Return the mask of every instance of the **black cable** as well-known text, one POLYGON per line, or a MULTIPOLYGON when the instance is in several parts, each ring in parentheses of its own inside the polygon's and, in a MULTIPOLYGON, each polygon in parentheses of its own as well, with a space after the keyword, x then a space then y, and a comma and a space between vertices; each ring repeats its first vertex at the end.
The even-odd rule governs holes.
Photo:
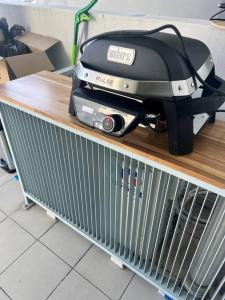
POLYGON ((179 39, 182 49, 184 55, 184 59, 186 62, 191 72, 193 80, 195 84, 195 86, 197 86, 196 79, 208 90, 214 93, 221 94, 219 95, 225 96, 225 92, 223 92, 213 87, 207 83, 201 77, 195 69, 188 55, 186 47, 182 36, 180 32, 177 27, 171 24, 168 24, 149 31, 132 31, 128 30, 120 31, 114 31, 101 34, 98 35, 90 38, 81 44, 80 50, 82 54, 85 46, 91 42, 105 37, 114 36, 120 36, 124 35, 129 36, 143 36, 153 34, 162 31, 166 29, 170 29, 173 30, 179 39))
POLYGON ((222 10, 213 15, 210 19, 210 21, 225 21, 225 18, 214 18, 216 17, 224 12, 225 12, 225 9, 222 10))
MULTIPOLYGON (((178 37, 181 43, 182 49, 185 59, 186 62, 192 73, 193 74, 195 69, 194 68, 190 60, 184 43, 183 38, 180 32, 177 28, 177 27, 171 24, 168 24, 149 31, 132 31, 128 30, 122 31, 114 31, 101 34, 98 35, 90 38, 83 43, 81 45, 80 50, 82 54, 83 52, 84 46, 88 44, 92 41, 106 37, 111 36, 119 36, 123 35, 130 36, 143 36, 153 34, 162 31, 166 29, 170 29, 173 30, 178 37)), ((195 85, 196 83, 196 79, 192 75, 195 85)))

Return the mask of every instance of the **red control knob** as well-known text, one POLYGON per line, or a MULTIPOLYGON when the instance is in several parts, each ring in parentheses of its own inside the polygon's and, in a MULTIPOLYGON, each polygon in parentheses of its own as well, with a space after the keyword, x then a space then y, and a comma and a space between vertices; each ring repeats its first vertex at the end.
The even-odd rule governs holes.
POLYGON ((109 115, 104 117, 102 121, 102 127, 105 132, 110 133, 120 131, 124 126, 124 120, 122 116, 121 115, 113 114, 114 115, 109 115))

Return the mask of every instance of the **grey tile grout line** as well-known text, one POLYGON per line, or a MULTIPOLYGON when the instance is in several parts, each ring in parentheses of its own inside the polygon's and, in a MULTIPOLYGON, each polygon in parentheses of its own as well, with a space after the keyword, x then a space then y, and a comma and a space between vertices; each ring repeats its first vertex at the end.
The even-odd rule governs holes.
POLYGON ((39 243, 47 249, 58 258, 63 262, 71 269, 73 269, 73 267, 71 265, 58 255, 52 250, 41 241, 39 240, 37 240, 39 243))
MULTIPOLYGON (((7 218, 9 218, 25 231, 27 233, 31 235, 35 240, 29 247, 25 250, 12 262, 0 273, 0 276, 9 268, 20 258, 36 243, 38 242, 40 243, 62 261, 70 268, 67 274, 66 275, 60 282, 55 289, 58 287, 58 286, 66 277, 73 269, 72 267, 61 258, 45 245, 35 237, 26 230, 19 224, 9 217, 7 218)), ((52 228, 57 222, 53 224, 45 233, 40 236, 40 238, 52 228)), ((4 291, 7 296, 12 300, 12 298, 4 291)), ((2 289, 1 286, 0 288, 2 289)))
POLYGON ((24 250, 18 257, 14 260, 1 272, 0 273, 0 277, 7 269, 8 271, 9 267, 11 267, 18 259, 22 257, 24 253, 30 249, 37 241, 36 239, 32 244, 31 242, 31 245, 24 250))
POLYGON ((0 276, 14 263, 28 250, 37 242, 38 242, 43 246, 46 248, 56 256, 62 261, 71 269, 73 269, 73 266, 70 265, 59 256, 53 251, 46 246, 41 240, 40 242, 40 238, 48 232, 58 221, 56 223, 52 224, 50 228, 43 233, 39 238, 37 238, 32 234, 25 228, 14 220, 11 216, 6 216, 8 217, 0 222, 0 224, 8 219, 10 219, 12 221, 22 229, 28 234, 36 240, 25 250, 8 266, 0 273, 0 276))
POLYGON ((0 290, 11 300, 12 300, 12 299, 2 287, 0 285, 0 290))
POLYGON ((49 299, 49 298, 61 284, 69 275, 73 270, 72 267, 60 281, 56 286, 45 299, 45 300, 49 299))
POLYGON ((92 249, 93 245, 93 242, 90 246, 85 252, 79 259, 72 268, 75 269, 75 268, 80 262, 88 252, 92 249))
POLYGON ((9 215, 1 209, 0 208, 0 212, 1 212, 5 215, 7 216, 5 217, 10 217, 10 215, 9 215))
MULTIPOLYGON (((94 286, 106 296, 107 296, 107 298, 111 299, 108 295, 104 293, 101 289, 94 285, 93 283, 77 270, 75 269, 76 267, 82 259, 91 249, 94 245, 93 243, 90 247, 85 253, 79 260, 75 265, 73 268, 75 272, 82 276, 85 279, 94 286)), ((134 273, 129 282, 125 288, 122 294, 119 298, 118 300, 122 300, 121 299, 127 289, 131 283, 136 274, 137 273, 134 273)))
MULTIPOLYGON (((0 273, 0 276, 12 265, 28 250, 37 242, 41 243, 44 247, 45 247, 57 257, 67 265, 70 269, 68 273, 63 280, 61 280, 59 284, 66 278, 69 273, 73 270, 81 276, 88 282, 97 289, 109 299, 112 299, 100 289, 96 286, 84 276, 75 269, 75 268, 78 264, 91 249, 93 246, 93 244, 89 247, 81 257, 76 263, 74 266, 72 266, 65 261, 53 251, 44 244, 40 239, 48 232, 54 227, 59 220, 56 218, 57 221, 53 224, 52 224, 50 228, 49 228, 38 238, 37 238, 33 235, 25 228, 14 220, 11 215, 7 216, 6 214, 7 218, 2 221, 3 222, 4 221, 8 218, 11 220, 21 228, 27 233, 32 236, 35 240, 26 250, 22 253, 9 265, 0 273)), ((130 283, 135 275, 135 273, 128 285, 128 287, 130 283)), ((50 295, 46 298, 47 299, 48 299, 50 295)), ((119 300, 122 298, 120 296, 119 300)), ((54 291, 57 287, 53 290, 54 293, 54 291)), ((14 214, 16 212, 15 210, 14 214)), ((125 290, 127 289, 126 287, 125 290)))
MULTIPOLYGON (((90 284, 98 290, 105 296, 110 300, 112 299, 99 288, 96 286, 84 276, 78 272, 75 268, 77 265, 84 257, 93 246, 93 244, 91 245, 90 246, 85 252, 74 266, 73 268, 71 265, 70 265, 60 257, 54 252, 50 249, 44 244, 41 241, 37 240, 38 241, 49 250, 56 256, 60 259, 71 268, 66 276, 61 280, 57 286, 46 299, 47 300, 53 293, 57 288, 65 279, 72 271, 74 271, 78 274, 90 284)), ((55 225, 54 223, 53 227, 55 225)))
POLYGON ((5 220, 9 218, 7 215, 5 215, 6 217, 0 221, 0 224, 4 222, 5 220))
POLYGON ((125 288, 119 299, 120 300, 121 300, 123 296, 129 287, 134 278, 136 274, 134 273, 131 279, 125 288))
MULTIPOLYGON (((51 230, 59 221, 60 220, 56 219, 57 221, 53 224, 38 238, 36 237, 32 234, 25 228, 20 224, 15 221, 11 216, 8 216, 9 220, 10 219, 21 228, 27 233, 30 235, 43 246, 46 248, 57 257, 66 264, 69 268, 73 269, 77 264, 77 262, 74 267, 67 262, 51 249, 40 240, 43 236, 51 230)), ((93 245, 93 243, 85 252, 79 260, 78 262, 82 259, 84 255, 88 252, 93 245)))
POLYGON ((109 299, 111 300, 111 298, 103 291, 99 288, 93 283, 82 274, 77 270, 75 269, 76 267, 85 256, 94 246, 93 242, 92 244, 82 256, 77 262, 74 266, 73 269, 73 270, 88 282, 97 289, 109 299))
POLYGON ((105 296, 110 300, 112 300, 108 295, 93 283, 82 274, 80 273, 75 269, 72 270, 78 274, 90 284, 93 286, 105 296))
POLYGON ((40 243, 40 244, 46 248, 53 254, 62 261, 71 269, 73 269, 73 266, 72 266, 68 263, 62 258, 58 255, 51 249, 40 240, 47 232, 51 230, 58 221, 52 225, 51 226, 51 227, 47 229, 49 230, 47 230, 38 238, 37 238, 32 234, 25 228, 10 217, 7 217, 10 219, 15 223, 27 233, 32 236, 35 240, 35 241, 40 243))
POLYGON ((2 209, 0 209, 0 212, 4 213, 6 215, 2 209))
POLYGON ((91 249, 93 246, 93 244, 90 245, 90 246, 85 252, 71 269, 65 276, 58 284, 49 295, 45 300, 49 299, 49 298, 60 285, 68 276, 72 271, 76 272, 79 275, 86 281, 94 287, 99 291, 106 297, 110 300, 112 299, 99 288, 96 286, 84 276, 78 272, 75 268, 84 257, 91 249))
POLYGON ((8 216, 8 218, 16 224, 21 228, 27 233, 32 236, 35 240, 39 241, 39 239, 49 231, 57 222, 56 222, 49 227, 51 228, 49 228, 39 237, 38 238, 36 237, 31 233, 24 227, 15 220, 12 218, 12 216, 14 213, 13 214, 8 216))
MULTIPOLYGON (((52 226, 46 230, 38 239, 29 232, 24 227, 17 223, 11 216, 7 217, 10 219, 14 222, 20 227, 27 233, 32 236, 35 240, 35 242, 29 247, 16 259, 1 273, 0 272, 0 277, 3 272, 4 272, 14 263, 28 250, 37 242, 41 243, 41 244, 51 252, 62 261, 70 268, 70 270, 68 274, 73 270, 81 276, 88 282, 97 289, 109 299, 111 300, 111 298, 104 292, 94 284, 90 281, 83 275, 76 270, 75 268, 78 264, 84 257, 92 248, 94 245, 93 243, 85 252, 74 266, 72 266, 65 261, 52 250, 45 245, 40 239, 49 231, 54 227, 59 220, 57 219, 56 218, 57 222, 53 224, 52 225, 52 226)), ((128 285, 128 287, 130 283, 135 275, 135 273, 128 285)), ((63 281, 62 279, 61 283, 63 281)), ((120 300, 120 298, 118 299, 120 300)), ((126 291, 126 288, 125 289, 126 291)))

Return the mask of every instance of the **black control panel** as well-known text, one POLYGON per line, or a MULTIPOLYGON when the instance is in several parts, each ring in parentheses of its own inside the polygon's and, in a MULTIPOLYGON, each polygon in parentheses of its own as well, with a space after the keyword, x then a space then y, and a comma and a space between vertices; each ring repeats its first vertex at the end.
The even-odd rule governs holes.
POLYGON ((123 135, 126 130, 131 124, 135 120, 135 116, 117 110, 91 101, 86 100, 86 99, 74 96, 74 103, 77 117, 81 122, 86 124, 94 128, 97 128, 105 132, 110 134, 119 136, 123 135))
POLYGON ((73 99, 75 113, 79 121, 93 128, 96 128, 102 131, 112 135, 118 136, 122 136, 126 133, 131 129, 135 128, 140 122, 144 114, 139 103, 134 107, 130 107, 130 103, 133 103, 128 99, 124 97, 124 101, 119 97, 116 95, 111 95, 107 93, 100 91, 92 91, 84 89, 78 89, 74 92, 73 99), (137 105, 140 108, 137 111, 137 105))

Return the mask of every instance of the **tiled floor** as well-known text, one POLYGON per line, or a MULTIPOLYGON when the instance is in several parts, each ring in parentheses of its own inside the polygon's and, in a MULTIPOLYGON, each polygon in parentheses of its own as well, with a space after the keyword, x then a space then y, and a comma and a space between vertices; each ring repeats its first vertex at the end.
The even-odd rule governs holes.
POLYGON ((35 205, 27 211, 23 209, 23 197, 19 182, 11 175, 9 175, 0 169, 0 300, 42 300, 46 299, 53 300, 105 300, 109 299, 134 300, 159 300, 163 298, 154 287, 144 281, 128 269, 121 270, 110 261, 110 257, 89 242, 67 226, 58 221, 55 221, 48 216, 44 210, 35 205))

